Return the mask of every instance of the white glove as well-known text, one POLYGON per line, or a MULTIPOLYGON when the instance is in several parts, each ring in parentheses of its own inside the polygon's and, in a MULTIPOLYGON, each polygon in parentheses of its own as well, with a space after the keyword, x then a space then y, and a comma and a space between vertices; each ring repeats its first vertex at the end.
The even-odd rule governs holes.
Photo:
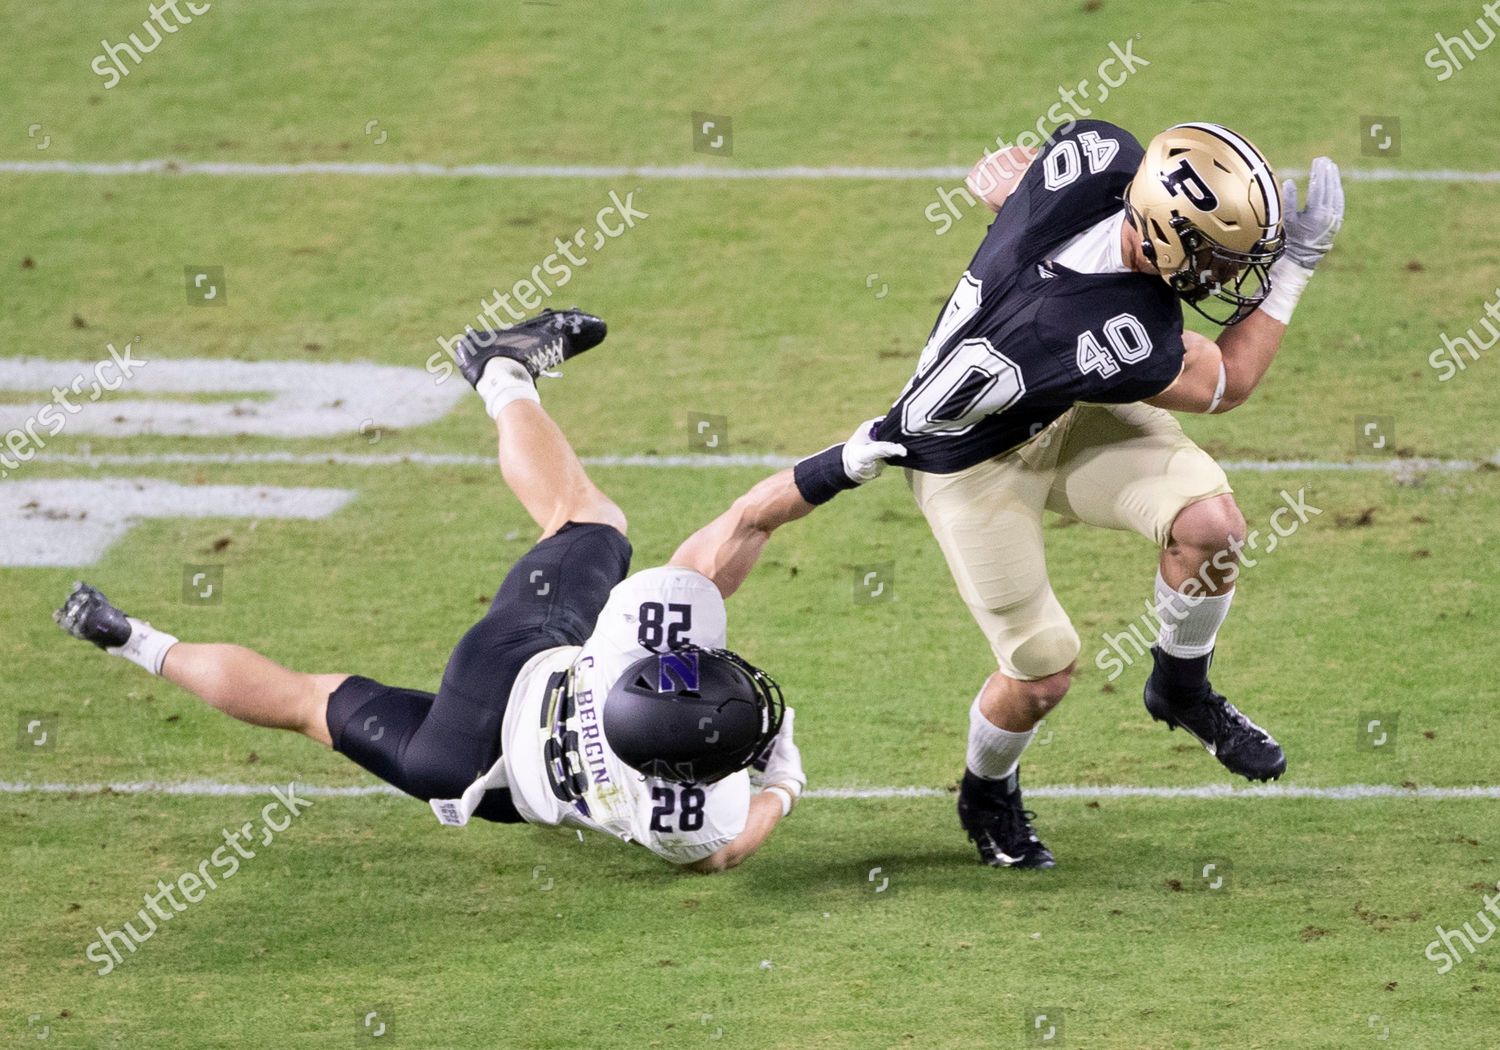
POLYGON ((1339 169, 1328 157, 1318 157, 1312 163, 1308 179, 1308 197, 1306 207, 1298 211, 1298 191, 1293 180, 1286 180, 1283 187, 1283 225, 1285 241, 1285 258, 1310 271, 1332 249, 1335 236, 1343 223, 1345 204, 1339 169))
POLYGON ((845 473, 855 484, 864 484, 877 478, 883 470, 888 459, 907 455, 905 445, 889 442, 876 441, 873 436, 875 427, 885 417, 877 417, 861 423, 843 446, 842 459, 845 473))
POLYGON ((792 790, 794 795, 799 796, 807 781, 803 768, 800 751, 793 739, 794 709, 788 705, 785 711, 781 728, 769 747, 754 763, 751 774, 751 783, 759 788, 782 784, 792 790))

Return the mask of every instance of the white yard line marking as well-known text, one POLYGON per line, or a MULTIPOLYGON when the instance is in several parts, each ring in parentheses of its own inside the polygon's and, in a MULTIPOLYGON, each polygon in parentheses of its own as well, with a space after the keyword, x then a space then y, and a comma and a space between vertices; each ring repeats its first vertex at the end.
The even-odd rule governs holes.
MULTIPOLYGON (((898 181, 927 180, 958 181, 968 174, 969 166, 792 166, 757 168, 718 166, 547 165, 398 163, 306 162, 297 163, 195 162, 161 158, 137 161, 95 162, 16 160, 0 161, 0 174, 68 174, 98 176, 156 175, 161 176, 276 177, 301 176, 416 177, 501 179, 599 179, 622 178, 681 180, 865 180, 898 181)), ((1351 182, 1431 182, 1500 183, 1500 171, 1370 169, 1344 169, 1341 176, 1351 182)), ((1306 171, 1290 168, 1281 171, 1287 177, 1301 177, 1306 171)))
MULTIPOLYGON (((1500 786, 1440 787, 1413 787, 1358 784, 1323 787, 1271 784, 1240 787, 1212 784, 1186 787, 1158 787, 1119 785, 1055 785, 1029 786, 1024 790, 1027 798, 1062 799, 1089 799, 1132 798, 1220 800, 1229 799, 1314 799, 1340 801, 1379 799, 1500 799, 1500 786)), ((817 789, 806 792, 806 797, 836 799, 877 799, 919 797, 956 797, 954 793, 941 789, 917 787, 882 787, 863 789, 817 789)))
MULTIPOLYGON (((435 453, 376 454, 267 452, 261 453, 67 454, 41 454, 34 461, 94 467, 190 464, 223 465, 330 465, 364 467, 381 467, 407 464, 426 467, 469 466, 494 468, 497 462, 493 456, 435 453)), ((773 455, 733 455, 685 454, 677 456, 638 455, 583 457, 585 465, 599 467, 688 468, 709 467, 762 467, 775 469, 793 465, 796 458, 773 455)))
MULTIPOLYGON (((1157 787, 1118 785, 1071 785, 1031 786, 1026 789, 1027 798, 1060 799, 1127 799, 1132 798, 1216 800, 1257 799, 1312 799, 1334 801, 1397 799, 1465 800, 1500 800, 1500 786, 1436 787, 1408 787, 1374 784, 1355 784, 1324 787, 1272 784, 1244 787, 1212 784, 1186 787, 1157 787)), ((106 792, 120 795, 202 797, 269 795, 274 785, 196 781, 176 782, 140 781, 107 783, 13 782, 0 780, 0 794, 97 794, 106 792)), ((950 798, 952 793, 944 789, 925 787, 817 788, 804 793, 806 798, 835 800, 873 800, 903 798, 950 798)), ((384 796, 407 797, 390 785, 324 786, 297 784, 296 793, 310 797, 351 797, 384 796)))
MULTIPOLYGON (((41 454, 34 459, 37 464, 78 465, 92 467, 178 465, 329 465, 359 467, 383 467, 407 464, 428 467, 467 466, 495 467, 494 457, 478 455, 431 453, 380 454, 267 452, 263 453, 41 454)), ((1252 460, 1222 461, 1221 466, 1228 472, 1381 472, 1420 473, 1426 471, 1467 471, 1500 466, 1500 453, 1488 461, 1461 459, 1370 459, 1346 461, 1298 460, 1252 460)), ((792 466, 797 458, 770 454, 715 455, 707 454, 657 455, 583 456, 584 465, 595 467, 636 467, 652 469, 693 468, 735 468, 752 467, 776 469, 792 466)))

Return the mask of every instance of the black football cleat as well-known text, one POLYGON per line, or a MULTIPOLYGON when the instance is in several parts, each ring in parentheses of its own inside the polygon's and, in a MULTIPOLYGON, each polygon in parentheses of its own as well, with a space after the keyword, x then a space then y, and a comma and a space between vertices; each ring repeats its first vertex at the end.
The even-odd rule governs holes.
POLYGON ((1023 808, 1018 772, 1002 780, 990 780, 979 777, 966 769, 960 788, 957 806, 960 823, 978 850, 981 861, 988 866, 1039 869, 1055 867, 1053 855, 1037 838, 1031 823, 1035 815, 1023 808))
POLYGON ((75 582, 73 591, 62 608, 54 612, 54 619, 68 634, 106 650, 124 646, 131 636, 132 628, 125 614, 117 608, 98 590, 81 582, 75 582))
POLYGON ((1181 728, 1195 738, 1229 771, 1253 781, 1277 780, 1286 770, 1285 752, 1273 737, 1243 714, 1223 696, 1209 687, 1204 696, 1188 700, 1170 698, 1159 666, 1147 680, 1144 692, 1145 707, 1155 720, 1164 722, 1172 729, 1181 728))
POLYGON ((503 331, 468 331, 457 343, 458 366, 465 378, 476 387, 488 362, 498 356, 519 362, 534 379, 545 373, 551 373, 564 361, 583 353, 601 343, 607 334, 607 325, 600 318, 572 308, 561 312, 548 309, 503 331))

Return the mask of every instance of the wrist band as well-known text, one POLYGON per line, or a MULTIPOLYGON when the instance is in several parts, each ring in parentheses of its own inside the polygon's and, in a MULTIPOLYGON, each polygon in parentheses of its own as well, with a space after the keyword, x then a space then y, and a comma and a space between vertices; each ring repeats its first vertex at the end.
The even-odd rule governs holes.
POLYGON ((786 788, 780 785, 772 785, 764 790, 768 793, 774 793, 778 798, 780 802, 783 817, 787 816, 790 812, 792 808, 794 799, 792 793, 786 788))
POLYGON ((829 501, 841 492, 856 487, 857 483, 847 476, 843 463, 843 442, 800 460, 794 467, 794 480, 800 494, 807 503, 817 506, 829 501))
POLYGON ((1293 312, 1313 273, 1311 269, 1302 266, 1284 256, 1274 263, 1269 272, 1271 287, 1270 293, 1258 308, 1268 316, 1284 324, 1289 324, 1293 312))

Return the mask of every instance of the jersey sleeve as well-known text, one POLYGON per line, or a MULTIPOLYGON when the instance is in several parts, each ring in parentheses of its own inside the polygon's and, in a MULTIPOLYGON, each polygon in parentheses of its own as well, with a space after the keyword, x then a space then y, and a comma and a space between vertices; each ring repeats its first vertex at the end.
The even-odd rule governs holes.
POLYGON ((712 581, 696 571, 679 566, 664 566, 636 573, 614 587, 588 641, 588 650, 603 650, 629 661, 688 644, 710 649, 726 647, 727 613, 722 595, 712 581))
POLYGON ((727 845, 743 832, 747 822, 751 793, 748 773, 741 771, 702 789, 705 793, 702 826, 694 831, 682 831, 680 816, 677 830, 670 832, 652 832, 644 843, 653 853, 674 864, 681 865, 691 864, 710 856, 727 845))
POLYGON ((1084 288, 1074 294, 1051 296, 1044 300, 1035 320, 1036 341, 1068 369, 1056 380, 1056 389, 1077 402, 1125 404, 1156 396, 1171 385, 1181 371, 1184 354, 1182 312, 1168 286, 1157 278, 1143 275, 1114 282, 1131 288, 1084 288))
POLYGON ((1137 138, 1114 124, 1098 120, 1084 120, 1075 122, 1066 132, 1060 132, 1041 150, 1027 170, 1015 195, 1005 203, 991 228, 990 236, 1013 249, 999 254, 1025 264, 1047 258, 1063 243, 1123 208, 1124 193, 1145 155, 1137 138))

